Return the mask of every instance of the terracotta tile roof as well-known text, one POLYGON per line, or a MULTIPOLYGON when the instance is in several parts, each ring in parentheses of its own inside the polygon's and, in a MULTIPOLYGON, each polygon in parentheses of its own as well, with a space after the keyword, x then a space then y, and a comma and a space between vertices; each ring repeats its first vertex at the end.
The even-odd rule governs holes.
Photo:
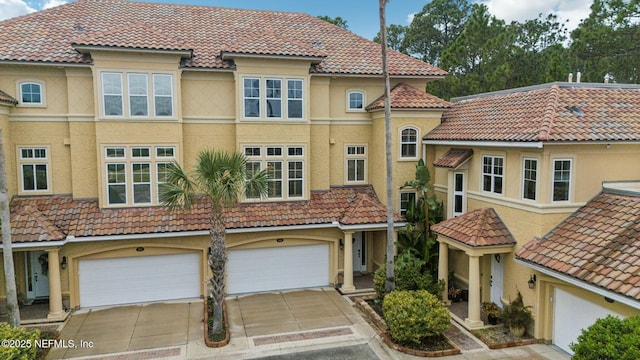
MULTIPOLYGON (((11 203, 12 237, 13 242, 29 242, 63 240, 66 236, 83 237, 160 233, 209 230, 211 209, 206 201, 197 201, 191 210, 180 209, 172 212, 162 207, 106 209, 99 209, 97 200, 74 200, 69 196, 14 198, 11 203)), ((386 207, 380 203, 372 187, 363 185, 362 187, 336 187, 326 191, 316 191, 312 192, 310 201, 244 203, 227 209, 225 216, 227 229, 323 224, 339 223, 345 225, 386 224, 386 207)), ((402 221, 400 217, 396 215, 395 220, 402 221)))
POLYGON ((434 166, 439 167, 456 169, 470 158, 472 157, 473 153, 473 149, 464 149, 452 148, 449 150, 434 162, 434 166))
MULTIPOLYGON (((450 103, 437 97, 413 87, 405 83, 399 83, 390 90, 391 106, 392 108, 411 109, 427 109, 431 108, 440 109, 450 108, 450 103)), ((384 94, 366 107, 366 111, 370 111, 384 108, 384 94)))
POLYGON ((424 140, 539 142, 625 141, 640 141, 640 88, 636 85, 569 83, 553 83, 543 85, 485 94, 454 100, 450 109, 444 112, 440 125, 424 136, 424 140))
POLYGON ((4 91, 0 90, 0 103, 5 103, 7 104, 14 105, 18 104, 18 101, 14 98, 6 93, 4 91))
MULTIPOLYGON (((227 8, 115 0, 83 0, 0 22, 0 60, 12 61, 91 64, 91 59, 77 51, 71 44, 148 49, 193 50, 193 57, 182 62, 182 67, 233 69, 233 62, 222 58, 222 53, 258 54, 309 57, 327 56, 311 69, 311 73, 381 75, 381 58, 379 45, 308 14, 285 12, 231 9, 227 8)), ((440 77, 446 75, 445 71, 392 50, 389 55, 390 73, 395 76, 440 77)))
POLYGON ((535 239, 524 246, 515 254, 518 259, 547 268, 594 285, 640 301, 640 195, 617 194, 603 191, 548 233, 541 239, 535 239))
POLYGON ((515 245, 516 241, 508 229, 493 208, 482 208, 464 214, 457 217, 446 220, 433 226, 432 230, 438 234, 472 247, 477 247, 501 245, 515 245))

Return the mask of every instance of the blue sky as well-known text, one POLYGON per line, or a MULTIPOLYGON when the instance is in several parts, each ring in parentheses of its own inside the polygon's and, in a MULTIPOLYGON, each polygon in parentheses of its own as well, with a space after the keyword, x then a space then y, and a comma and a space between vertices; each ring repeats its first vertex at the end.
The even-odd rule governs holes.
MULTIPOLYGON (((350 30, 366 38, 371 39, 377 34, 379 28, 378 15, 378 0, 323 0, 319 1, 307 0, 144 0, 151 2, 158 2, 215 6, 238 8, 271 10, 304 12, 315 16, 326 15, 333 17, 339 16, 346 20, 350 30)), ((481 2, 485 4, 493 15, 509 22, 513 20, 521 21, 536 18, 539 13, 547 14, 552 12, 558 15, 560 19, 569 20, 568 29, 574 29, 579 23, 581 19, 587 17, 592 0, 468 0, 474 2, 481 2)), ((63 4, 71 0, 0 0, 0 20, 25 14, 63 4)), ((431 0, 391 0, 387 6, 387 24, 395 24, 408 25, 411 15, 421 10, 431 0)))

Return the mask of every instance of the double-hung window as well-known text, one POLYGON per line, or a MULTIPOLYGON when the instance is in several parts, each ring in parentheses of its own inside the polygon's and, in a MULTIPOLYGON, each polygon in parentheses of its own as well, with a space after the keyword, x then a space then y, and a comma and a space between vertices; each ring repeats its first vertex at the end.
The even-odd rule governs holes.
POLYGON ((298 119, 303 117, 303 80, 296 80, 288 79, 287 82, 287 95, 288 105, 287 112, 288 118, 294 118, 298 119))
POLYGON ((418 131, 414 128, 406 128, 401 130, 400 147, 401 145, 400 154, 401 152, 400 158, 416 158, 418 155, 418 131))
POLYGON ((488 156, 484 155, 483 158, 482 179, 483 179, 482 187, 483 191, 498 194, 503 194, 503 184, 504 162, 504 158, 500 156, 488 156))
POLYGON ((21 181, 21 192, 48 192, 49 190, 48 166, 49 162, 48 153, 48 148, 44 147, 25 147, 23 148, 18 148, 19 154, 21 181))
POLYGON ((175 146, 108 146, 104 148, 106 177, 106 196, 108 205, 146 205, 159 204, 162 200, 160 196, 160 185, 166 181, 168 174, 168 164, 175 160, 175 146))
POLYGON ((404 192, 400 192, 400 204, 399 211, 402 216, 406 215, 411 206, 415 207, 416 197, 416 193, 414 192, 410 192, 402 191, 404 192))
POLYGON ((553 186, 553 201, 569 201, 570 188, 571 176, 571 159, 554 159, 553 186))
POLYGON ((362 183, 366 182, 366 145, 346 145, 346 183, 362 183))
MULTIPOLYGON (((248 180, 256 173, 265 168, 268 176, 267 191, 267 198, 275 200, 280 199, 300 199, 304 197, 304 147, 297 145, 271 145, 267 146, 244 146, 244 153, 247 158, 245 173, 248 180)), ((252 189, 248 189, 245 193, 245 198, 249 200, 255 200, 260 199, 260 195, 252 189)))
POLYGON ((103 112, 105 117, 121 117, 125 115, 132 117, 170 117, 174 116, 173 75, 169 74, 155 74, 140 72, 123 73, 117 72, 103 72, 101 77, 102 85, 103 112))
POLYGON ((270 118, 282 118, 282 81, 278 79, 266 79, 266 109, 267 113, 266 116, 270 118))
POLYGON ((525 158, 523 164, 523 199, 532 200, 536 200, 537 185, 538 169, 538 160, 530 158, 525 158))

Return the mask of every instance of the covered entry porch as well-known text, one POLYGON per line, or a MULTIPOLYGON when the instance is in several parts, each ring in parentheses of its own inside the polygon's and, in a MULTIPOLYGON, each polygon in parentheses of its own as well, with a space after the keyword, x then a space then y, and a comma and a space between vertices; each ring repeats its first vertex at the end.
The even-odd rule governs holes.
POLYGON ((439 244, 439 257, 438 278, 445 280, 446 284, 442 299, 447 299, 450 286, 448 282, 449 267, 449 250, 454 249, 468 257, 468 306, 466 315, 461 324, 469 329, 476 329, 484 326, 481 316, 481 302, 486 301, 495 301, 499 306, 503 291, 502 274, 504 255, 513 252, 516 244, 515 240, 493 208, 485 208, 473 211, 437 224, 431 229, 438 235, 437 240, 439 244), (482 259, 490 258, 491 269, 488 281, 482 279, 482 259), (482 291, 482 283, 490 285, 490 293, 482 291))

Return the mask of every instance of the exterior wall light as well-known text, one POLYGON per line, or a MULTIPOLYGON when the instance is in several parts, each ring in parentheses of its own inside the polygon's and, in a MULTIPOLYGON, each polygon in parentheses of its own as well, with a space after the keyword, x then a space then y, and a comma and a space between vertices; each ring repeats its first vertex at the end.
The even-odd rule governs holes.
POLYGON ((530 277, 529 281, 528 279, 528 286, 530 289, 534 289, 536 284, 537 278, 535 274, 533 274, 530 277))
POLYGON ((67 257, 65 256, 63 256, 60 265, 62 269, 66 269, 67 265, 67 257))

